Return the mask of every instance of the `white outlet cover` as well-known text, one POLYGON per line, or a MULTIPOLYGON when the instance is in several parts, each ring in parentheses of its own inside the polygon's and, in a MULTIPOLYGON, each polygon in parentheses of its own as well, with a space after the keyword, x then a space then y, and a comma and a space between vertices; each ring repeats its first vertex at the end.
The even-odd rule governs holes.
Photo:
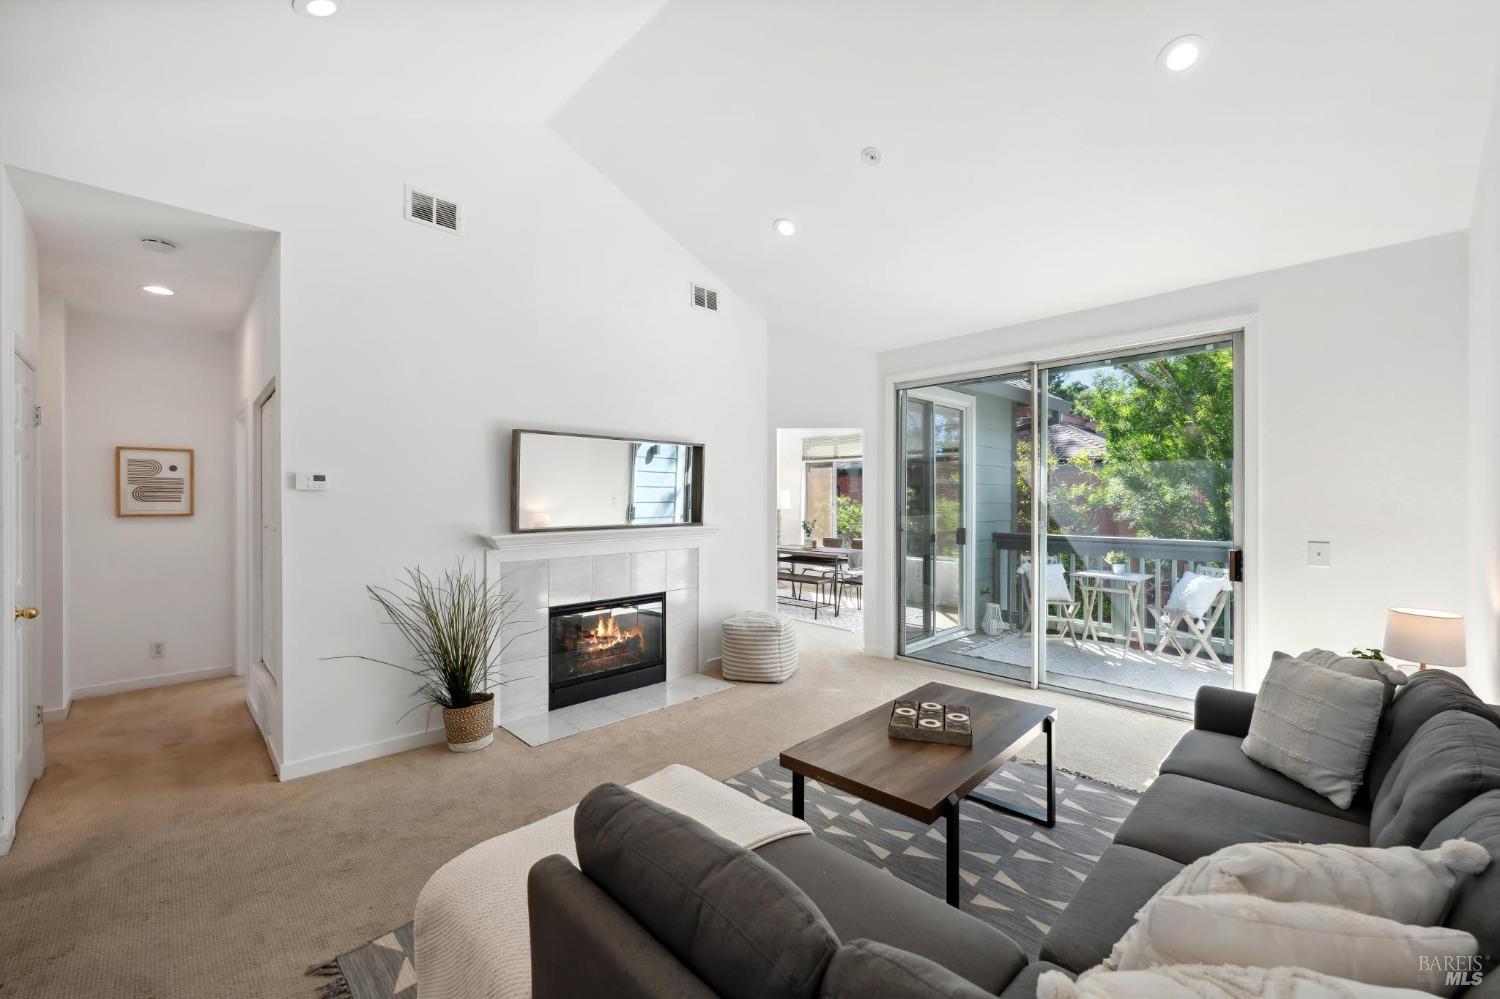
POLYGON ((1331 567, 1331 542, 1325 541, 1309 541, 1307 545, 1307 564, 1311 567, 1331 567))

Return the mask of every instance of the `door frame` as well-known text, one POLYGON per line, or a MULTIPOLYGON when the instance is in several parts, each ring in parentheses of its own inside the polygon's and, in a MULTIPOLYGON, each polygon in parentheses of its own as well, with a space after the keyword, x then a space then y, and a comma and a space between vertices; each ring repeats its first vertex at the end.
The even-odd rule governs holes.
MULTIPOLYGON (((1219 317, 1128 332, 1082 337, 1067 344, 1066 352, 1038 362, 1038 355, 1047 356, 1045 345, 981 355, 965 360, 888 373, 883 379, 880 432, 896 436, 888 452, 897 458, 897 467, 879 472, 884 481, 877 487, 898 501, 889 514, 882 514, 875 528, 883 538, 897 539, 901 509, 900 391, 1013 372, 1037 365, 1045 367, 1088 358, 1162 349, 1195 341, 1226 339, 1237 334, 1234 413, 1235 417, 1234 538, 1232 545, 1243 552, 1246 579, 1237 585, 1233 609, 1236 640, 1234 689, 1243 689, 1250 679, 1244 665, 1258 661, 1263 647, 1261 614, 1261 567, 1265 564, 1261 526, 1259 454, 1261 339, 1259 313, 1230 313, 1219 317)), ((887 658, 902 657, 901 552, 886 564, 886 571, 896 573, 892 578, 867 578, 871 598, 867 603, 867 653, 887 658)))
MULTIPOLYGON (((960 547, 960 566, 959 624, 932 634, 911 645, 904 644, 905 586, 905 546, 899 538, 896 545, 898 627, 895 647, 902 652, 918 651, 974 632, 974 596, 976 592, 974 545, 977 521, 977 454, 975 444, 975 416, 977 401, 974 396, 933 385, 923 385, 904 389, 909 397, 933 404, 960 410, 962 422, 961 446, 962 514, 965 541, 960 547)), ((906 457, 902 435, 897 432, 896 501, 895 513, 898 533, 905 519, 906 457)), ((897 406, 898 420, 900 401, 898 392, 897 406)))
MULTIPOLYGON (((264 600, 266 567, 264 552, 262 503, 265 493, 263 406, 279 392, 278 379, 272 378, 255 398, 249 409, 250 472, 247 514, 250 531, 248 539, 250 576, 248 593, 251 618, 248 637, 250 654, 248 668, 252 673, 258 669, 271 678, 273 687, 280 687, 281 680, 265 661, 265 634, 267 614, 276 612, 274 608, 268 610, 264 600)), ((277 517, 279 534, 280 512, 278 503, 277 517)), ((281 415, 278 410, 278 435, 281 415)), ((279 662, 280 650, 275 650, 279 662)), ((277 496, 280 475, 278 470, 277 496)))

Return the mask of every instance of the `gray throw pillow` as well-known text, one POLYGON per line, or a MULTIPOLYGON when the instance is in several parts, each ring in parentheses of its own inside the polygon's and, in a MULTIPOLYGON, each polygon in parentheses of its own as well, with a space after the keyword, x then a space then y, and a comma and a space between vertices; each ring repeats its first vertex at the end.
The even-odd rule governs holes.
POLYGON ((1379 681, 1349 675, 1276 652, 1256 699, 1249 730, 1241 749, 1251 759, 1324 796, 1340 808, 1349 809, 1363 778, 1384 705, 1385 685, 1379 681))
POLYGON ((800 888, 770 864, 690 818, 618 785, 604 784, 585 795, 575 812, 574 833, 580 869, 718 995, 736 999, 759 997, 807 999, 817 995, 823 975, 840 943, 827 920, 800 888))
POLYGON ((993 999, 993 995, 944 967, 928 959, 898 948, 866 939, 858 939, 843 945, 837 952, 827 970, 820 992, 821 999, 866 999, 877 996, 887 999, 993 999))
POLYGON ((1300 654, 1295 658, 1347 674, 1377 680, 1386 685, 1384 707, 1390 707, 1398 687, 1406 684, 1409 679, 1408 675, 1394 666, 1381 660, 1373 660, 1344 655, 1324 649, 1311 649, 1300 654))

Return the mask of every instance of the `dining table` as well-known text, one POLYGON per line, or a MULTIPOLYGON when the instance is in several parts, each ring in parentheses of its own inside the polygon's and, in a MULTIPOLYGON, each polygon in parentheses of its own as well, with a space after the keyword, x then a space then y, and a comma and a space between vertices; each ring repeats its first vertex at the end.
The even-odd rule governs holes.
MULTIPOLYGON (((834 616, 839 616, 839 591, 842 567, 851 564, 853 549, 813 548, 783 545, 777 547, 776 555, 778 564, 802 565, 832 571, 830 580, 834 593, 832 604, 834 616)), ((778 603, 785 601, 801 605, 809 602, 802 598, 784 596, 778 592, 778 603)), ((814 598, 811 602, 816 620, 819 607, 829 605, 814 598)))

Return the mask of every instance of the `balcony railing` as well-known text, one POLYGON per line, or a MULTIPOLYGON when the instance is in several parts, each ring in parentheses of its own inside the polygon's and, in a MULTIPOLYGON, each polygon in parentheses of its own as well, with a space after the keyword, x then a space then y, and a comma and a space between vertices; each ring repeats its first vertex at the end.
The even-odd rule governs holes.
MULTIPOLYGON (((1074 593, 1072 574, 1080 570, 1109 570, 1104 560, 1105 553, 1117 551, 1126 554, 1128 570, 1151 576, 1144 584, 1145 632, 1149 645, 1158 641, 1161 612, 1181 575, 1207 567, 1226 567, 1230 546, 1227 542, 1067 535, 1048 535, 1046 556, 1038 561, 1054 558, 1063 565, 1074 593)), ((1019 572, 1023 560, 1030 556, 1031 538, 1029 533, 997 532, 991 535, 994 548, 992 590, 1007 622, 1019 628, 1026 611, 1025 580, 1019 572)), ((1227 665, 1234 655, 1233 613, 1223 613, 1209 637, 1214 650, 1227 665)), ((1106 599, 1095 617, 1111 625, 1116 601, 1106 599)), ((1049 628, 1054 631, 1061 622, 1055 605, 1049 609, 1049 628)), ((1080 630, 1084 621, 1075 617, 1080 630)), ((1122 599, 1119 612, 1125 613, 1122 599)))

